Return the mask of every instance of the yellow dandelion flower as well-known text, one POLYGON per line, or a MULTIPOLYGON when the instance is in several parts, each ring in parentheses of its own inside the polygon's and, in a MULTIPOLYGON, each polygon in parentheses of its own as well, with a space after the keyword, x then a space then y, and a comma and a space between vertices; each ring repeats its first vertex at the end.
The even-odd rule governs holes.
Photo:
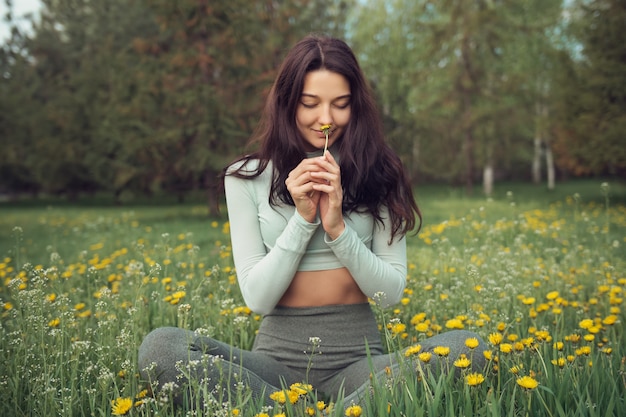
POLYGON ((417 344, 409 347, 405 350, 405 357, 411 357, 409 356, 415 355, 419 353, 421 349, 421 345, 417 344))
POLYGON ((426 317, 426 313, 422 312, 417 314, 416 314, 411 318, 410 323, 411 325, 415 325, 419 323, 424 321, 426 317))
POLYGON ((132 409, 133 405, 133 399, 129 397, 119 398, 111 401, 111 409, 112 415, 120 416, 121 415, 125 415, 132 409))
POLYGON ((573 343, 577 343, 581 340, 581 336, 578 334, 572 334, 570 335, 565 337, 565 340, 570 342, 573 343))
POLYGON ((463 322, 457 318, 453 318, 453 319, 448 320, 445 325, 446 328, 453 329, 463 329, 464 327, 463 322))
POLYGON ((589 333, 596 334, 600 332, 601 328, 602 327, 598 326, 594 325, 595 326, 591 326, 588 330, 589 333))
POLYGON ((467 375, 466 374, 465 380, 467 385, 471 386, 475 386, 479 385, 484 382, 485 379, 483 375, 479 373, 471 373, 467 375))
POLYGON ((402 323, 392 323, 394 324, 390 324, 390 328, 392 335, 396 336, 397 335, 403 333, 406 329, 406 325, 402 323))
POLYGON ((612 325, 616 323, 618 319, 619 318, 615 315, 610 315, 608 316, 602 320, 602 324, 607 325, 612 325))
POLYGON ((589 319, 585 319, 579 322, 579 327, 583 329, 587 330, 593 326, 594 324, 593 320, 589 319))
POLYGON ((529 376, 523 376, 521 377, 516 379, 516 383, 521 387, 525 389, 530 390, 534 389, 539 385, 538 381, 533 378, 529 376))
POLYGON ((288 399, 291 404, 295 404, 298 400, 300 397, 300 395, 298 391, 290 390, 288 390, 286 394, 288 399))
POLYGON ((173 292, 172 297, 175 299, 180 299, 185 297, 186 296, 186 292, 184 291, 178 291, 174 293, 173 292))
POLYGON ((544 330, 539 330, 535 332, 535 337, 540 341, 544 341, 548 342, 552 340, 552 338, 548 331, 544 330))
POLYGON ((445 357, 449 355, 450 351, 450 348, 448 347, 440 346, 436 346, 433 350, 433 352, 437 355, 441 357, 445 357))
POLYGON ((557 291, 551 291, 553 292, 549 292, 546 296, 546 299, 551 300, 555 300, 558 296, 559 298, 559 292, 557 291))
POLYGON ((421 333, 427 332, 429 328, 430 324, 429 322, 423 322, 415 325, 415 330, 421 333))
POLYGON ((490 350, 486 350, 484 351, 483 352, 483 356, 484 356, 486 360, 490 361, 491 360, 493 356, 492 355, 492 351, 490 350))
POLYGON ((262 412, 260 413, 258 413, 253 416, 255 417, 270 417, 269 414, 262 412))
POLYGON ((290 386, 290 389, 300 395, 305 395, 313 390, 313 389, 312 385, 308 384, 299 383, 295 383, 290 386))
POLYGON ((60 324, 60 318, 56 318, 54 319, 53 319, 48 322, 48 326, 51 327, 55 328, 59 326, 60 324))
POLYGON ((286 394, 284 390, 279 390, 281 391, 276 391, 271 394, 270 395, 270 399, 277 402, 281 404, 285 404, 287 399, 286 394))
POLYGON ((557 359, 550 360, 553 365, 560 367, 558 368, 563 368, 566 364, 567 363, 565 358, 561 357, 560 357, 557 359))
POLYGON ((469 349, 473 349, 477 347, 478 347, 479 343, 478 339, 474 337, 472 337, 465 340, 465 346, 469 348, 469 349))
POLYGON ((432 354, 429 352, 423 352, 419 354, 418 355, 419 360, 425 363, 427 363, 431 360, 432 354))
POLYGON ((564 348, 564 343, 562 342, 555 342, 553 345, 554 349, 560 351, 562 351, 564 348))
POLYGON ((362 414, 362 409, 360 406, 356 405, 352 405, 346 409, 345 414, 346 417, 360 417, 362 414))
POLYGON ((520 373, 523 369, 523 364, 519 364, 521 365, 516 365, 510 368, 510 372, 516 375, 520 373))
POLYGON ((467 358, 463 353, 455 362, 454 360, 454 366, 458 368, 464 369, 469 367, 471 364, 471 360, 467 358))
POLYGON ((499 345, 499 348, 502 353, 511 353, 513 350, 513 345, 512 345, 508 343, 503 343, 499 345))
POLYGON ((502 342, 503 338, 502 334, 498 333, 491 333, 488 337, 489 341, 492 345, 497 346, 502 342))
POLYGON ((579 356, 586 356, 590 354, 591 352, 591 348, 588 346, 583 346, 575 350, 576 355, 579 356))

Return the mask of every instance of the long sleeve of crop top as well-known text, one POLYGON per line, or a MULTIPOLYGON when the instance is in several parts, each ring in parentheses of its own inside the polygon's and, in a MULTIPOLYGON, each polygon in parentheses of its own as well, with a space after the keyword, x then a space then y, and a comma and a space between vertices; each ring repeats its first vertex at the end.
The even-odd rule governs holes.
POLYGON ((341 235, 332 242, 327 234, 325 241, 340 261, 349 271, 363 293, 374 300, 383 308, 393 305, 399 302, 402 297, 406 283, 407 266, 406 249, 406 241, 404 237, 396 238, 390 245, 391 231, 387 210, 382 210, 381 214, 384 220, 383 224, 375 223, 370 249, 359 238, 354 229, 347 227, 341 235))
POLYGON ((290 284, 298 268, 300 261, 306 250, 308 243, 320 223, 310 223, 300 216, 295 209, 285 228, 277 239, 273 248, 267 253, 262 236, 258 216, 258 208, 252 181, 226 176, 225 181, 225 188, 234 261, 240 288, 245 302, 251 310, 263 315, 269 313, 276 305, 290 284))

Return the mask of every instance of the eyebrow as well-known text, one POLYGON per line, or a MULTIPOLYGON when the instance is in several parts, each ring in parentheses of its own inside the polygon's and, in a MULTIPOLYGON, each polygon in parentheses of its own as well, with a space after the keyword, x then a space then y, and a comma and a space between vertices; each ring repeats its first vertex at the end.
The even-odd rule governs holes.
MULTIPOLYGON (((333 101, 349 98, 351 98, 351 94, 344 94, 346 95, 339 96, 333 99, 333 101)), ((307 93, 302 93, 301 96, 304 96, 314 98, 319 98, 319 96, 313 94, 307 93)))

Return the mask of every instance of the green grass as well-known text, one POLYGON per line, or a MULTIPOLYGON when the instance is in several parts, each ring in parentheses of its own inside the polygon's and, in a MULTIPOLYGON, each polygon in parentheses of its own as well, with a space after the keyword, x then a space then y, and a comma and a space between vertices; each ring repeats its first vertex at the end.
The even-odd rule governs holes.
MULTIPOLYGON (((418 188, 418 198, 425 217, 421 234, 408 238, 410 268, 405 299, 398 306, 383 311, 376 308, 383 335, 391 351, 416 344, 432 334, 460 327, 476 331, 492 344, 492 356, 482 382, 474 387, 450 376, 399 379, 392 390, 380 385, 365 408, 369 415, 424 416, 617 416, 626 406, 626 340, 624 333, 626 282, 626 186, 611 182, 608 189, 597 180, 559 184, 554 192, 520 183, 497 187, 493 197, 467 196, 459 189, 432 186, 418 188), (524 388, 516 382, 525 375, 540 384, 534 389, 524 388)), ((108 416, 114 409, 111 401, 136 400, 147 385, 137 377, 136 350, 145 333, 158 326, 173 325, 202 331, 245 348, 250 348, 260 319, 244 309, 232 265, 226 217, 211 219, 199 199, 180 206, 167 201, 135 201, 119 208, 105 202, 48 200, 16 202, 0 206, 0 351, 4 359, 0 364, 0 416, 108 416)), ((295 405, 265 410, 244 401, 245 393, 231 405, 217 404, 205 414, 254 416, 263 411, 271 416, 282 411, 289 416, 304 416, 314 401, 302 397, 295 405)), ((173 410, 169 402, 145 397, 127 413, 136 416, 184 416, 186 410, 173 410)), ((338 406, 327 415, 345 415, 338 406)))

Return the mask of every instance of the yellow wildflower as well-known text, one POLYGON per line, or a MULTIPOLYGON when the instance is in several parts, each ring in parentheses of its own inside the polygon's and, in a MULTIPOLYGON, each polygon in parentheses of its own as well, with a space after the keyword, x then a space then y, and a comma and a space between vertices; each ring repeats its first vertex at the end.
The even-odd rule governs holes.
POLYGON ((454 366, 463 369, 468 368, 471 364, 471 360, 467 358, 463 353, 454 363, 454 366))
POLYGON ((405 357, 409 357, 411 356, 419 353, 421 349, 421 345, 417 344, 419 345, 414 345, 410 347, 405 350, 405 357))
POLYGON ((498 333, 491 333, 488 337, 490 343, 495 346, 499 345, 502 342, 503 338, 502 334, 498 333))
POLYGON ((464 327, 463 322, 457 318, 453 318, 453 319, 448 320, 445 325, 447 328, 454 329, 463 329, 464 327))
POLYGON ((469 349, 473 349, 477 347, 478 347, 479 343, 478 339, 474 337, 472 337, 465 340, 465 346, 469 348, 469 349))
POLYGON ((503 353, 511 353, 513 349, 513 347, 511 344, 507 343, 503 343, 498 347, 500 347, 500 351, 503 353))
POLYGON ((345 414, 346 417, 360 417, 362 414, 362 409, 360 406, 356 405, 352 405, 346 409, 345 414))
POLYGON ((450 347, 438 346, 433 349, 433 352, 439 356, 443 357, 448 356, 450 352, 450 347))
POLYGON ((121 415, 126 415, 130 411, 133 406, 133 399, 129 397, 119 398, 111 401, 111 405, 112 405, 111 409, 112 415, 120 416, 121 415))
POLYGON ((468 386, 475 386, 480 385, 483 381, 484 383, 484 377, 482 374, 478 373, 473 373, 466 375, 465 379, 468 386))
POLYGON ((313 390, 313 389, 312 385, 308 384, 299 383, 295 383, 290 386, 291 390, 299 395, 305 395, 313 390))
POLYGON ((539 385, 538 381, 533 378, 529 376, 524 376, 516 379, 516 383, 521 387, 525 389, 530 390, 534 389, 539 385))

